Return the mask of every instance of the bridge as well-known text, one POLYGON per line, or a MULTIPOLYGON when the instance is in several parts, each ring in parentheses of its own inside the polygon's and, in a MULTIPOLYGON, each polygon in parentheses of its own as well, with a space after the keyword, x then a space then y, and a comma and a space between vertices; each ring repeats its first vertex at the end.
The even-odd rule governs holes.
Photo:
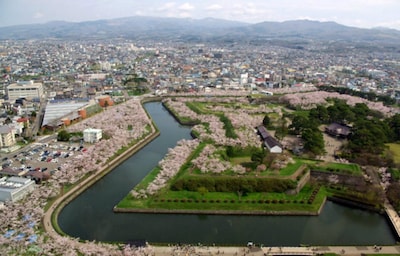
POLYGON ((400 238, 400 219, 398 214, 391 204, 386 200, 384 206, 386 212, 391 222, 393 227, 397 234, 397 237, 400 238))

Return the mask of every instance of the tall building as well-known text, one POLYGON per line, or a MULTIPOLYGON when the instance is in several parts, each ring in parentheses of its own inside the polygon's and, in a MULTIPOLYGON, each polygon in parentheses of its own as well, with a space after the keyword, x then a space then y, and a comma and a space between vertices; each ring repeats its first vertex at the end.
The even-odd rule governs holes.
POLYGON ((29 100, 36 99, 41 99, 44 93, 42 83, 35 83, 31 80, 32 81, 19 81, 16 83, 11 84, 7 86, 7 94, 9 101, 13 102, 17 99, 22 98, 31 99, 29 100))
POLYGON ((2 126, 0 126, 0 146, 1 148, 14 146, 16 142, 15 138, 15 134, 14 130, 10 127, 6 125, 2 126))

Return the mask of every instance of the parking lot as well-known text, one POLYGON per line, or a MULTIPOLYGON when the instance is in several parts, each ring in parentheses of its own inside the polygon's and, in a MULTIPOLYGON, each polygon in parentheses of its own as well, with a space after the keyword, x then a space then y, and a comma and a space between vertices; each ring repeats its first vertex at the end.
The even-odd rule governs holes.
POLYGON ((53 140, 47 143, 34 143, 26 147, 21 149, 14 153, 10 153, 2 156, 1 161, 2 169, 0 172, 3 175, 13 175, 27 177, 34 179, 38 182, 44 179, 51 178, 49 177, 55 173, 53 172, 63 171, 63 164, 70 158, 87 150, 81 143, 72 143, 58 142, 53 140))

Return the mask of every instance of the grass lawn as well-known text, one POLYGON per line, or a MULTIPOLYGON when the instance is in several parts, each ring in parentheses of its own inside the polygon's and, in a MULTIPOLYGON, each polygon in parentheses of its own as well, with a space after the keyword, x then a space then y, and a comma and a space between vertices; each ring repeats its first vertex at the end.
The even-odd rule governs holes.
POLYGON ((337 172, 354 175, 362 175, 362 172, 359 166, 360 165, 354 164, 339 163, 335 163, 331 162, 333 163, 323 163, 315 165, 316 169, 323 171, 333 172, 337 172))
POLYGON ((134 199, 129 193, 117 206, 118 208, 147 209, 188 210, 211 210, 216 211, 220 210, 231 211, 259 211, 304 212, 310 212, 314 213, 319 209, 325 198, 327 192, 322 187, 317 194, 313 203, 308 203, 309 198, 315 189, 307 184, 299 194, 295 195, 287 195, 283 193, 251 193, 244 195, 240 195, 236 193, 228 193, 210 192, 204 193, 184 191, 164 191, 155 197, 144 199, 134 199))
POLYGON ((385 145, 389 146, 389 150, 393 153, 394 162, 397 164, 399 164, 400 162, 400 144, 398 143, 390 143, 385 145))
POLYGON ((235 164, 239 164, 249 162, 251 162, 251 157, 249 156, 245 156, 241 157, 234 157, 230 158, 231 163, 235 164))

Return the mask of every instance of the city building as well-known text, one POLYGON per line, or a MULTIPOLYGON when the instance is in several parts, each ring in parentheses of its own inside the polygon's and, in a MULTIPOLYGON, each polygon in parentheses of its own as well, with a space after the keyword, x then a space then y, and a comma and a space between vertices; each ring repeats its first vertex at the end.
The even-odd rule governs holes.
POLYGON ((10 201, 14 202, 19 200, 25 196, 25 195, 34 190, 34 188, 35 182, 32 180, 24 178, 18 177, 4 177, 0 178, 0 201, 4 202, 6 201, 10 201))
POLYGON ((103 130, 99 129, 88 128, 83 131, 83 134, 84 142, 93 143, 95 143, 99 141, 102 137, 102 131, 103 130))
POLYGON ((12 147, 16 143, 14 130, 10 127, 6 125, 2 125, 4 126, 0 126, 0 147, 3 148, 8 147, 12 147))
POLYGON ((23 98, 32 100, 33 99, 41 99, 44 93, 42 83, 35 83, 32 81, 19 81, 19 82, 11 84, 7 86, 7 92, 8 100, 12 102, 13 102, 18 99, 23 98))

